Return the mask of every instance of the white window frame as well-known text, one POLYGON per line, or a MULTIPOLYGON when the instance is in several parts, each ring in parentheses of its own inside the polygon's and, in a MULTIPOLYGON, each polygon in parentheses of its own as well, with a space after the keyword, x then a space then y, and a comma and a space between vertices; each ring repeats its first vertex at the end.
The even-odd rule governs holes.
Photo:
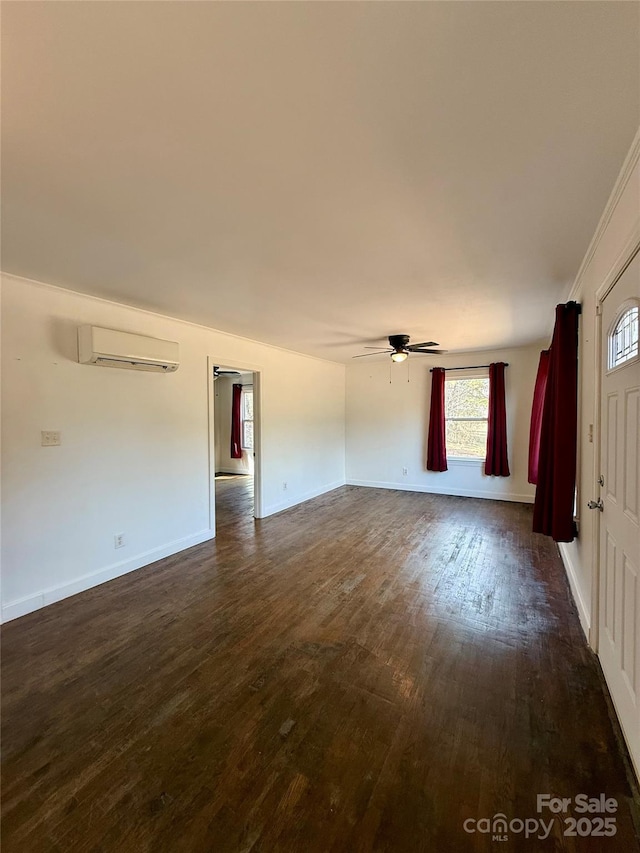
MULTIPOLYGON (((445 371, 445 383, 452 380, 475 379, 480 378, 489 379, 489 372, 488 368, 483 368, 479 369, 466 369, 445 371)), ((486 459, 486 448, 484 456, 479 457, 459 456, 451 455, 447 446, 447 461, 457 465, 484 466, 486 459)), ((488 429, 488 416, 489 414, 487 402, 487 414, 486 418, 448 418, 446 408, 446 384, 445 387, 445 436, 448 421, 485 421, 488 429)))
POLYGON ((635 354, 630 356, 616 364, 613 363, 614 359, 614 349, 615 333, 623 317, 634 308, 640 313, 640 300, 636 299, 631 299, 625 301, 622 305, 608 331, 607 336, 607 374, 632 365, 640 360, 640 348, 635 354))
POLYGON ((248 393, 250 393, 252 397, 252 402, 255 403, 253 396, 253 385, 242 386, 241 399, 241 444, 242 450, 253 452, 255 443, 255 409, 253 418, 246 418, 246 401, 248 393), (248 446, 245 441, 245 423, 253 423, 253 442, 251 446, 248 446))

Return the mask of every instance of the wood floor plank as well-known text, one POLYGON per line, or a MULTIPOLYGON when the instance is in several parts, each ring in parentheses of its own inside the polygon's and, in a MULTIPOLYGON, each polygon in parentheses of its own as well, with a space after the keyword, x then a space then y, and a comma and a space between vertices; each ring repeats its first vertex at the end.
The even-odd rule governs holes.
POLYGON ((517 504, 346 487, 265 520, 253 520, 251 478, 217 481, 218 538, 4 626, 2 712, 2 842, 4 851, 173 851, 258 852, 481 851, 496 849, 490 835, 464 833, 463 820, 503 813, 510 817, 536 818, 536 793, 569 797, 605 793, 619 801, 616 838, 566 837, 558 819, 547 842, 510 835, 499 850, 640 851, 633 821, 637 811, 594 657, 585 643, 556 548, 548 539, 531 533, 531 507, 517 504))

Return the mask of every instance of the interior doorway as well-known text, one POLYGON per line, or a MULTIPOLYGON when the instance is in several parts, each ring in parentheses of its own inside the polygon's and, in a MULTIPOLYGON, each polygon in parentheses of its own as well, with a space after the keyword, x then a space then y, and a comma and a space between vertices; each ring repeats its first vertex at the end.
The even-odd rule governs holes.
POLYGON ((260 469, 259 440, 260 433, 259 412, 259 371, 210 359, 209 371, 210 389, 210 485, 212 525, 218 534, 225 530, 253 524, 254 518, 259 516, 260 502, 259 497, 260 469))

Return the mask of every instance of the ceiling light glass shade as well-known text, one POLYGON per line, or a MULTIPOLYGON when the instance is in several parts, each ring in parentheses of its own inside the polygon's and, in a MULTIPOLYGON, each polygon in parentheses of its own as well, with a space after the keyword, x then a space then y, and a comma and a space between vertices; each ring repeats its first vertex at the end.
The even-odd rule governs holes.
POLYGON ((408 353, 403 351, 392 352, 391 357, 392 361, 396 362, 400 362, 404 361, 408 357, 408 353))

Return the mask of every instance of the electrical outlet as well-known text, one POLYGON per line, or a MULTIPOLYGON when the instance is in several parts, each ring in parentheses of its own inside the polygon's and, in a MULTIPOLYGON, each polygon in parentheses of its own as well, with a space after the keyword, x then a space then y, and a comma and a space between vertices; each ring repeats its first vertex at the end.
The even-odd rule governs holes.
POLYGON ((61 433, 58 431, 41 431, 41 446, 61 446, 61 433))
POLYGON ((116 549, 121 548, 125 546, 125 537, 124 533, 114 534, 114 548, 116 549))
POLYGON ((408 474, 408 469, 407 467, 403 467, 402 470, 402 474, 405 476, 409 475, 408 474))
POLYGON ((287 490, 288 486, 287 482, 285 480, 282 485, 283 490, 287 490))

